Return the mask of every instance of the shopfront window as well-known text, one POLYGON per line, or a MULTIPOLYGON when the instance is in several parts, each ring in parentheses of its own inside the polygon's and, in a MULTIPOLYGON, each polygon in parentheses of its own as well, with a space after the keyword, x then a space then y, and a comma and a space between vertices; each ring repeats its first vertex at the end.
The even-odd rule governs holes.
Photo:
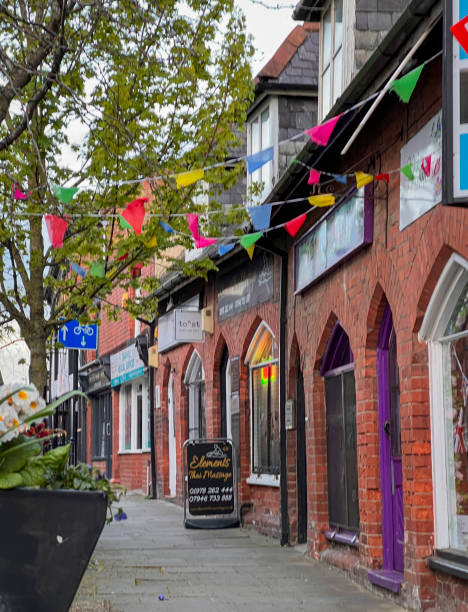
POLYGON ((205 391, 204 372, 200 356, 195 350, 190 360, 184 380, 188 392, 189 422, 189 439, 202 439, 206 437, 205 400, 205 391))
POLYGON ((468 262, 457 255, 453 255, 442 274, 429 304, 420 333, 421 339, 428 341, 430 365, 431 417, 436 527, 436 549, 452 548, 468 553, 468 262))
POLYGON ((128 452, 148 450, 150 445, 150 441, 148 427, 149 412, 147 382, 143 378, 139 378, 122 386, 120 392, 120 452, 128 452))
POLYGON ((272 334, 265 324, 261 324, 254 337, 248 351, 246 361, 250 369, 251 426, 251 466, 253 474, 267 474, 278 475, 280 468, 279 419, 279 396, 278 361, 275 355, 276 351, 276 344, 272 334))

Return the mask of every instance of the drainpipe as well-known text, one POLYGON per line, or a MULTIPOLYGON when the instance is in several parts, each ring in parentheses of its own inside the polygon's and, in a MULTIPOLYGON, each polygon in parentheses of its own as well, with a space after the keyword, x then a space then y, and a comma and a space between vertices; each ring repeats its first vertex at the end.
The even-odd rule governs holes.
POLYGON ((285 414, 286 392, 286 317, 287 295, 288 257, 288 252, 271 246, 267 248, 257 244, 256 247, 279 257, 281 262, 280 285, 279 332, 279 391, 280 413, 280 527, 281 531, 280 544, 284 546, 289 544, 290 530, 289 525, 288 502, 287 459, 286 423, 285 414))

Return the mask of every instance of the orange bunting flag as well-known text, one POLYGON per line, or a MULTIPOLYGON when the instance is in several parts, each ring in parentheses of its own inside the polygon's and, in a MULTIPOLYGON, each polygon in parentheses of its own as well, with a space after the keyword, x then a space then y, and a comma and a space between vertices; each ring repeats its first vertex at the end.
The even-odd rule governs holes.
POLYGON ((335 204, 335 196, 328 194, 319 194, 321 195, 310 196, 307 201, 313 206, 320 207, 324 207, 331 206, 335 204))
POLYGON ((373 175, 358 171, 358 172, 353 173, 355 174, 356 181, 356 185, 358 189, 372 182, 374 178, 373 175))
POLYGON ((196 182, 204 177, 204 169, 195 170, 183 173, 176 175, 176 180, 177 188, 185 187, 190 185, 196 182))

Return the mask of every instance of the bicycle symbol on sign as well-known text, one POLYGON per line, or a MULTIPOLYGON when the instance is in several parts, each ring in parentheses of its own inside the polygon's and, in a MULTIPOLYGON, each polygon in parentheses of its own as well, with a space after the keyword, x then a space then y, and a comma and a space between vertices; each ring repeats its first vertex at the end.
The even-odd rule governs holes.
POLYGON ((73 328, 73 330, 75 335, 79 336, 83 334, 90 336, 94 335, 94 330, 92 326, 88 325, 82 325, 80 324, 73 328))

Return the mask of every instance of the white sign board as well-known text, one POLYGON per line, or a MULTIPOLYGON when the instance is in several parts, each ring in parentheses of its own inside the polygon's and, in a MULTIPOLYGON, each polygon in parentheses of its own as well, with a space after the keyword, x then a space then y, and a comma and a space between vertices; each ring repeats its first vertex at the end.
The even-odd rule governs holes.
POLYGON ((179 309, 175 309, 175 340, 179 342, 201 342, 203 339, 203 335, 201 317, 201 311, 191 311, 179 309))
POLYGON ((140 376, 144 374, 144 363, 140 358, 135 343, 123 350, 110 356, 111 378, 111 386, 113 387, 140 376))
POLYGON ((411 180, 400 172, 400 221, 399 226, 400 230, 406 227, 440 202, 442 197, 442 119, 440 111, 401 149, 400 162, 402 169, 409 163, 415 179, 411 180))

